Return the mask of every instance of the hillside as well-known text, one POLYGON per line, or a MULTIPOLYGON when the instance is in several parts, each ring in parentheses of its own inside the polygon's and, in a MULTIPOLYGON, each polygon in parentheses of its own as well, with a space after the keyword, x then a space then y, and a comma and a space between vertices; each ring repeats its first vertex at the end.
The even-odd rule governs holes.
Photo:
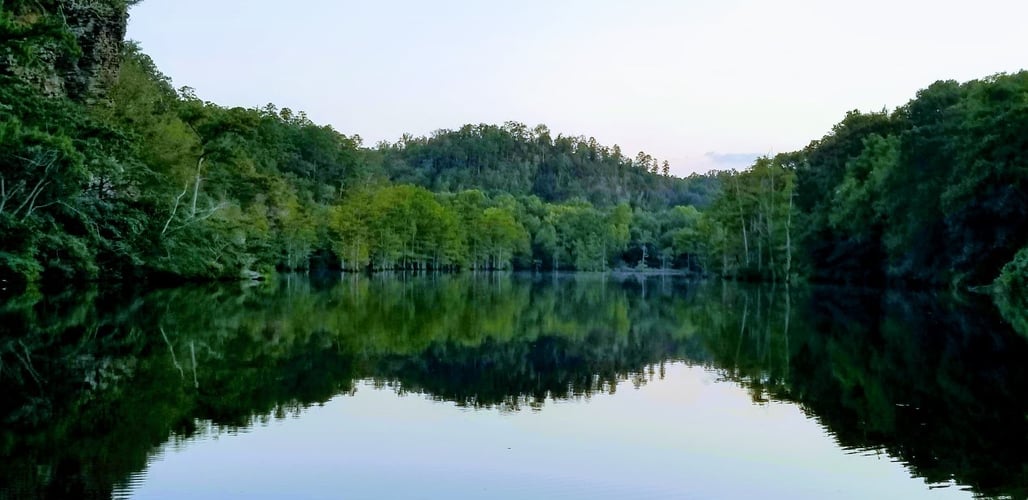
POLYGON ((520 124, 466 126, 424 138, 403 137, 397 143, 366 147, 360 139, 311 122, 304 113, 269 105, 259 108, 228 108, 202 99, 189 87, 178 89, 135 44, 122 42, 128 1, 95 0, 76 11, 60 2, 16 2, 7 6, 0 19, 7 35, 0 38, 0 152, 0 276, 7 284, 93 280, 206 280, 261 276, 275 269, 290 270, 318 267, 354 270, 411 269, 604 269, 621 265, 666 266, 695 250, 697 209, 709 203, 718 185, 713 178, 676 179, 667 175, 667 166, 640 152, 633 161, 591 139, 551 135, 543 125, 531 130, 520 124))
POLYGON ((546 202, 561 202, 576 198, 585 199, 600 208, 625 203, 653 210, 676 205, 707 206, 716 192, 714 177, 696 176, 685 179, 668 176, 668 165, 640 151, 633 159, 624 156, 619 146, 607 147, 590 138, 559 135, 554 137, 545 125, 531 128, 522 123, 508 122, 503 125, 466 125, 456 130, 441 130, 428 137, 405 137, 394 143, 383 143, 378 146, 385 174, 394 182, 415 184, 437 192, 480 189, 489 193, 508 193, 515 196, 537 196, 546 202))
POLYGON ((984 289, 992 285, 1023 296, 1028 282, 1028 199, 1025 188, 1028 71, 964 82, 938 81, 892 112, 849 113, 827 135, 799 151, 760 159, 743 172, 718 172, 682 179, 668 176, 668 165, 641 151, 632 158, 591 138, 552 134, 546 126, 472 124, 368 148, 359 138, 310 121, 304 113, 269 105, 259 108, 228 108, 202 99, 189 87, 177 88, 135 44, 122 42, 129 2, 116 0, 82 2, 11 2, 0 13, 0 262, 0 279, 13 283, 86 280, 227 279, 265 275, 276 269, 392 270, 677 268, 694 275, 770 281, 816 280, 847 283, 984 289))

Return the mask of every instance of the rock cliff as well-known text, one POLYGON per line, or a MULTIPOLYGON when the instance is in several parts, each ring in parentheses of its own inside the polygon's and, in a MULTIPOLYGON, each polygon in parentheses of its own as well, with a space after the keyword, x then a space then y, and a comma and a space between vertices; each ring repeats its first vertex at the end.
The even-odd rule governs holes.
POLYGON ((37 86, 46 94, 53 97, 64 96, 77 101, 88 102, 103 98, 106 90, 117 77, 128 17, 127 10, 129 2, 122 0, 51 0, 47 1, 14 1, 6 6, 9 31, 17 34, 7 37, 17 42, 20 38, 28 48, 19 50, 10 45, 5 53, 0 53, 0 58, 7 71, 37 86))

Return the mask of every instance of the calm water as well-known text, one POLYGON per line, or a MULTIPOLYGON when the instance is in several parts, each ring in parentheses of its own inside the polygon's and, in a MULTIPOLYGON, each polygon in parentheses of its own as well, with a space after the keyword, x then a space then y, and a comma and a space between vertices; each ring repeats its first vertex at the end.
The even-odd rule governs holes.
POLYGON ((1028 344, 989 305, 894 293, 690 283, 667 277, 549 276, 381 276, 313 280, 296 275, 258 286, 223 285, 162 290, 145 294, 79 292, 57 297, 18 297, 0 306, 0 497, 279 498, 967 498, 976 496, 1025 498, 1028 489, 1028 344))

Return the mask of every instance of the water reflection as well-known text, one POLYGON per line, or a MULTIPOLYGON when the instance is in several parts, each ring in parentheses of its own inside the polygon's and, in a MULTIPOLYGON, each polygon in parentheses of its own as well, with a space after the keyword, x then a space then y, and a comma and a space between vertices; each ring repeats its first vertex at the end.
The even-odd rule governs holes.
POLYGON ((906 463, 912 473, 936 484, 955 480, 983 495, 1028 496, 1027 344, 988 304, 961 303, 930 297, 823 289, 787 290, 782 287, 742 287, 726 284, 691 284, 664 277, 644 279, 593 275, 541 276, 383 276, 320 280, 290 275, 263 286, 224 285, 161 290, 146 294, 85 292, 55 297, 23 297, 5 304, 0 312, 0 412, 4 423, 0 435, 0 496, 106 497, 135 478, 165 441, 250 428, 354 391, 362 379, 402 394, 417 393, 471 408, 544 409, 547 400, 583 398, 662 377, 669 361, 709 368, 723 378, 745 386, 754 402, 794 401, 835 436, 840 446, 856 450, 882 450, 906 463))

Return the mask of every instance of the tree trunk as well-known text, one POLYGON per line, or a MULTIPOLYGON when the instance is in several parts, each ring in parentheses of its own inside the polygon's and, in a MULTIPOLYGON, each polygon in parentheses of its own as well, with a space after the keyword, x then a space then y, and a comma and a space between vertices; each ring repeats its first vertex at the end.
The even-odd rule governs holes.
MULTIPOLYGON (((768 215, 767 223, 769 233, 771 236, 773 242, 775 239, 773 227, 773 217, 776 204, 775 201, 775 194, 776 192, 774 183, 773 166, 770 173, 771 180, 771 206, 768 215)), ((772 266, 775 266, 775 261, 773 253, 774 248, 774 244, 769 251, 769 257, 772 266)))
POLYGON ((161 235, 162 236, 166 233, 170 225, 176 214, 181 198, 187 194, 188 188, 188 182, 187 182, 182 193, 176 197, 172 212, 162 230, 161 235))
POLYGON ((790 186, 789 199, 789 206, 787 214, 786 229, 786 255, 785 278, 786 283, 790 283, 791 277, 792 251, 791 242, 791 218, 793 207, 794 190, 790 186))
POLYGON ((742 204, 741 193, 739 186, 739 179, 737 175, 735 178, 735 184, 737 199, 737 203, 739 211, 740 223, 742 230, 742 234, 744 245, 744 257, 747 267, 750 263, 750 259, 746 226, 742 204))
POLYGON ((205 156, 201 156, 198 160, 197 164, 197 168, 194 187, 194 191, 192 201, 191 213, 190 217, 195 219, 196 215, 198 194, 201 181, 201 173, 203 164, 205 160, 205 156))

